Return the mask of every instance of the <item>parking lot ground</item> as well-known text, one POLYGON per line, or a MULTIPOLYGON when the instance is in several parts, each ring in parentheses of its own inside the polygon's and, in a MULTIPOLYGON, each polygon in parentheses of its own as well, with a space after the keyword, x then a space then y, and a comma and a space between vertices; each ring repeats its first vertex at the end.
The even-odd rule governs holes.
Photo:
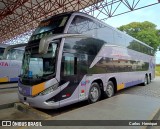
MULTIPOLYGON (((123 90, 117 93, 114 97, 107 99, 101 101, 90 105, 85 105, 82 107, 73 109, 70 111, 65 112, 55 116, 50 117, 49 120, 160 120, 160 116, 156 116, 159 115, 160 103, 160 77, 158 77, 149 84, 150 85, 144 86, 137 86, 123 90)), ((15 109, 8 108, 8 109, 9 110, 5 109, 0 110, 0 118, 1 120, 5 118, 6 119, 10 118, 13 119, 19 118, 19 120, 23 119, 28 120, 32 120, 32 119, 36 120, 31 115, 27 116, 27 114, 23 115, 24 112, 20 112, 15 109), (17 113, 18 117, 15 117, 17 113)), ((145 126, 126 126, 120 127, 114 126, 110 127, 106 126, 102 127, 101 125, 102 128, 107 129, 143 129, 147 127, 145 126)), ((4 95, 3 98, 7 102, 11 101, 12 96, 8 97, 9 95, 7 97, 7 90, 6 93, 5 93, 0 95, 4 95)), ((74 126, 62 126, 64 127, 55 126, 54 129, 60 128, 67 129, 74 129, 74 126)), ((76 128, 80 129, 85 128, 82 126, 76 126, 76 128)), ((150 129, 159 129, 159 126, 155 126, 150 129)), ((10 94, 13 93, 17 94, 16 91, 9 91, 10 94)), ((99 127, 95 125, 94 129, 99 129, 99 127)), ((89 126, 88 126, 87 129, 94 128, 89 126)), ((46 129, 51 127, 40 127, 46 129)), ((28 129, 28 127, 23 127, 24 129, 28 129)), ((31 129, 35 127, 29 127, 31 129)), ((0 99, 2 98, 1 96, 0 99)))

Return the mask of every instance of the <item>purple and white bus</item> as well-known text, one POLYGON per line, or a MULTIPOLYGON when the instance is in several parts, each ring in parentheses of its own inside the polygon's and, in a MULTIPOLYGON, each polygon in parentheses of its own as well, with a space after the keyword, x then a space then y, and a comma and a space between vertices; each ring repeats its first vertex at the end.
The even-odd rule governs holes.
POLYGON ((48 109, 53 109, 58 108, 78 102, 87 100, 91 103, 97 102, 103 94, 104 97, 111 97, 119 90, 139 84, 148 85, 154 77, 155 60, 153 52, 153 48, 130 36, 121 32, 118 30, 104 23, 93 17, 83 13, 75 12, 69 12, 56 15, 41 22, 31 37, 26 47, 22 65, 22 72, 19 81, 19 97, 20 101, 33 107, 48 109))
POLYGON ((26 44, 9 45, 5 44, 1 44, 0 47, 0 83, 12 82, 16 82, 18 81, 18 77, 20 74, 20 73, 22 62, 23 55, 24 51, 24 47, 26 44))

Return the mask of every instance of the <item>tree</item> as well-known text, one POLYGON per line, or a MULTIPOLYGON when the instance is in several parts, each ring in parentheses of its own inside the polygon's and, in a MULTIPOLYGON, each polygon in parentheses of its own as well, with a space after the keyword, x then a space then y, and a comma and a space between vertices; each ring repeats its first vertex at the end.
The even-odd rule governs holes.
POLYGON ((154 50, 155 52, 160 45, 160 30, 156 29, 156 25, 150 22, 146 21, 144 22, 133 22, 126 25, 120 26, 118 29, 124 32, 137 39, 145 43, 154 48, 154 50))

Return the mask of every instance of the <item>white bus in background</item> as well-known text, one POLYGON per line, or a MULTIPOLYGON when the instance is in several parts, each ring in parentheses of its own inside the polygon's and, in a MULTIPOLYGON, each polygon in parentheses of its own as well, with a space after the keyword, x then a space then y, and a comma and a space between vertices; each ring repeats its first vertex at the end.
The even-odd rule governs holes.
POLYGON ((21 67, 25 44, 10 45, 2 44, 0 46, 0 83, 11 82, 17 82, 18 80, 18 75, 19 77, 21 67))
POLYGON ((10 45, 4 44, 0 44, 0 61, 3 57, 3 56, 5 48, 9 46, 10 45))

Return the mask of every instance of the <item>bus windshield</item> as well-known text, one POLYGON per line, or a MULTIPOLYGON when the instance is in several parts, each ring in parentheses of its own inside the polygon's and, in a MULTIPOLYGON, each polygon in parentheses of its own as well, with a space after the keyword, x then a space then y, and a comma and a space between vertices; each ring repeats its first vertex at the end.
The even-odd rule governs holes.
POLYGON ((52 34, 63 33, 63 31, 67 22, 67 21, 69 17, 68 15, 63 15, 65 16, 59 16, 53 17, 44 21, 41 22, 37 28, 33 33, 30 39, 30 41, 37 40, 42 38, 48 35, 52 34))
POLYGON ((40 80, 49 77, 47 76, 51 76, 55 75, 56 57, 57 53, 58 43, 61 41, 57 40, 54 40, 56 41, 52 41, 49 45, 47 53, 43 54, 39 54, 38 51, 39 47, 37 46, 33 48, 26 48, 26 51, 25 51, 23 60, 21 74, 22 80, 22 82, 24 78, 28 83, 26 84, 33 84, 32 82, 34 81, 34 84, 38 83, 39 83, 40 80))
POLYGON ((22 61, 24 50, 22 49, 10 49, 7 53, 6 60, 18 60, 22 61))

